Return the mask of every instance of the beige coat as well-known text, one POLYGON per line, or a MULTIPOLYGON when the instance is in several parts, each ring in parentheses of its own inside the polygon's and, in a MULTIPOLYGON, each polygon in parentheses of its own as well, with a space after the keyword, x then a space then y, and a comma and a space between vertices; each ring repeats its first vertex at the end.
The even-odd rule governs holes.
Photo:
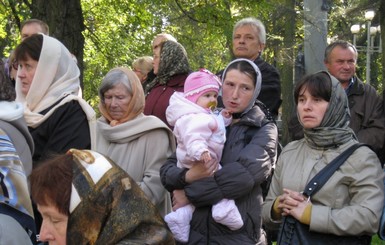
POLYGON ((175 150, 175 140, 173 135, 169 128, 159 119, 153 116, 145 116, 141 113, 139 116, 122 124, 111 127, 103 117, 97 120, 97 142, 95 150, 109 157, 135 180, 147 196, 158 208, 162 216, 171 212, 171 202, 169 194, 164 188, 160 180, 159 172, 160 168, 166 160, 175 150))
MULTIPOLYGON (((383 172, 381 168, 376 154, 366 147, 360 147, 349 158, 334 174, 328 181, 314 196, 311 200, 313 205, 311 215, 310 230, 313 231, 338 235, 372 235, 377 232, 383 206, 384 202, 383 172)), ((272 225, 274 222, 271 217, 271 208, 277 196, 283 194, 282 188, 287 188, 296 191, 302 191, 310 179, 331 161, 355 142, 351 140, 336 149, 320 150, 309 147, 304 140, 299 140, 291 143, 285 147, 279 158, 274 175, 266 201, 263 206, 263 220, 266 225, 272 225)))

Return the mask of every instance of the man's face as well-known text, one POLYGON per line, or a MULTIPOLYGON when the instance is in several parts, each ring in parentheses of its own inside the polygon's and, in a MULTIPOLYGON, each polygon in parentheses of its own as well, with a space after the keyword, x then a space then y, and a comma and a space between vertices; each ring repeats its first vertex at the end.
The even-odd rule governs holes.
POLYGON ((24 25, 21 31, 21 41, 22 41, 28 37, 34 34, 41 33, 43 33, 43 31, 41 27, 38 23, 29 23, 31 24, 24 25))
POLYGON ((353 48, 350 47, 346 49, 339 46, 337 46, 329 53, 329 58, 325 61, 325 65, 328 70, 330 74, 337 78, 340 82, 344 84, 349 83, 350 79, 354 76, 356 69, 356 62, 357 58, 353 48))
POLYGON ((264 47, 264 44, 260 43, 259 39, 257 35, 257 31, 250 25, 245 25, 237 28, 234 33, 233 40, 233 52, 236 58, 245 58, 251 60, 255 60, 259 55, 262 51, 264 47))

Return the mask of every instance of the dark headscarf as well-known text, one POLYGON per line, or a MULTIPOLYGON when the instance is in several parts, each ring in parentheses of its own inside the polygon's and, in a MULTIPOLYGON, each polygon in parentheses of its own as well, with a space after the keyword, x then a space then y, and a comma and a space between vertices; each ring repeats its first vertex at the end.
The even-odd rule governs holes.
POLYGON ((336 78, 325 71, 318 72, 323 73, 327 75, 330 79, 332 87, 331 95, 329 103, 324 116, 319 127, 310 129, 304 129, 304 133, 305 139, 311 147, 333 148, 345 143, 353 138, 356 138, 354 132, 349 127, 350 115, 347 96, 339 81, 336 78))
POLYGON ((146 95, 157 83, 162 85, 167 84, 171 77, 180 74, 186 74, 190 72, 190 69, 186 51, 182 45, 174 41, 168 40, 161 44, 160 59, 159 67, 158 72, 155 79, 146 86, 145 91, 146 95))
POLYGON ((67 229, 67 244, 93 244, 97 245, 122 244, 175 244, 171 233, 167 228, 162 218, 153 204, 148 200, 143 192, 127 173, 105 157, 96 152, 88 150, 79 150, 71 149, 68 154, 72 154, 74 159, 73 172, 73 178, 70 205, 70 212, 67 229))

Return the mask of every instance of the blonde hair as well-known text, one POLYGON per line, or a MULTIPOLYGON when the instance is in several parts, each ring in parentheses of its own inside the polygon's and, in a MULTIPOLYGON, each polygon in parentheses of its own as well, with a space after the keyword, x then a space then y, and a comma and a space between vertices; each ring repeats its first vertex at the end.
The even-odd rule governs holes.
POLYGON ((143 75, 147 75, 153 68, 153 58, 150 56, 142 56, 144 57, 140 57, 134 60, 132 64, 132 68, 135 69, 139 70, 143 75))

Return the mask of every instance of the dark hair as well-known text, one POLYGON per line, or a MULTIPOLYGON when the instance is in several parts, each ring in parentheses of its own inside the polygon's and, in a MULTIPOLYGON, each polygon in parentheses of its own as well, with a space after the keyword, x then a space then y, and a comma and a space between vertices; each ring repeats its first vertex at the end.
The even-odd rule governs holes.
POLYGON ((356 47, 352 44, 346 41, 342 40, 338 40, 328 45, 325 50, 324 57, 324 62, 327 63, 329 58, 330 54, 335 47, 339 47, 343 49, 347 49, 352 48, 355 54, 357 60, 358 53, 356 47))
POLYGON ((43 35, 39 34, 34 34, 27 38, 18 45, 15 50, 15 60, 19 62, 20 61, 25 61, 29 57, 36 61, 39 61, 40 56, 43 44, 43 35))
POLYGON ((225 74, 222 75, 224 76, 223 81, 226 77, 227 73, 231 70, 237 70, 249 76, 252 80, 255 86, 257 75, 256 71, 252 65, 246 61, 238 61, 240 62, 235 62, 228 66, 225 74))
POLYGON ((69 215, 69 209, 73 175, 73 164, 75 164, 72 154, 61 154, 52 157, 45 161, 41 162, 39 166, 32 170, 30 177, 31 195, 34 202, 39 205, 47 205, 51 204, 55 206, 61 214, 69 215))
POLYGON ((48 35, 49 35, 49 27, 45 22, 38 19, 29 19, 25 21, 21 24, 21 30, 22 30, 24 26, 31 24, 35 24, 35 23, 39 25, 42 29, 43 34, 48 35))
POLYGON ((332 87, 331 79, 329 75, 325 72, 321 72, 317 73, 305 76, 296 86, 294 92, 295 103, 298 104, 298 98, 303 94, 299 94, 302 92, 303 93, 302 89, 305 88, 311 95, 315 97, 324 99, 324 100, 329 102, 331 97, 332 87))
POLYGON ((5 70, 5 66, 2 59, 0 59, 0 101, 14 101, 16 97, 16 93, 14 88, 9 78, 6 74, 5 70))

